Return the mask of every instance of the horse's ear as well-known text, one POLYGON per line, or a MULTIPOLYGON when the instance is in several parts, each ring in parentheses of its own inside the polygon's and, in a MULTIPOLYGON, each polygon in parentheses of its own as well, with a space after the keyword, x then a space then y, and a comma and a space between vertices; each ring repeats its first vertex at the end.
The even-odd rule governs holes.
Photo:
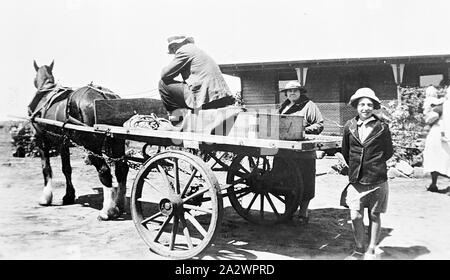
POLYGON ((34 59, 34 67, 37 72, 39 68, 39 67, 34 59))
POLYGON ((49 65, 50 71, 52 71, 54 64, 54 60, 51 61, 53 62, 49 65))

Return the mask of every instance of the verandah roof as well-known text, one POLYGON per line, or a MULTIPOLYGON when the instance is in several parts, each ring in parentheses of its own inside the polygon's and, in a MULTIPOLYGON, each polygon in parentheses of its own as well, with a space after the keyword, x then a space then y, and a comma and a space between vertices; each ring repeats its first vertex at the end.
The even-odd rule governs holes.
POLYGON ((372 65, 406 64, 421 64, 444 63, 450 63, 450 54, 442 54, 440 55, 406 56, 380 57, 348 58, 324 59, 303 60, 287 61, 265 62, 220 64, 221 71, 225 74, 239 76, 240 72, 255 71, 282 70, 290 70, 301 67, 322 67, 345 66, 372 65))

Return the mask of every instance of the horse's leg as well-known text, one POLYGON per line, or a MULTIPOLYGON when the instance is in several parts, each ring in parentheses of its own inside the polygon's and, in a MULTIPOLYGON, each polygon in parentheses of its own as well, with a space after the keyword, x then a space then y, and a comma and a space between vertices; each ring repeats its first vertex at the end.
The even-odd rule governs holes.
POLYGON ((47 145, 42 145, 42 146, 38 148, 39 153, 41 158, 41 163, 44 180, 44 185, 43 192, 39 200, 39 204, 45 206, 51 205, 53 196, 52 191, 52 171, 50 163, 50 160, 49 149, 47 145))
POLYGON ((90 154, 88 157, 91 163, 96 167, 100 181, 104 185, 103 190, 103 197, 104 195, 103 206, 98 217, 99 220, 109 220, 117 218, 120 214, 119 209, 117 206, 118 187, 114 188, 112 185, 112 178, 111 171, 105 160, 103 158, 90 154))
POLYGON ((60 152, 62 164, 62 171, 65 176, 66 180, 66 193, 64 197, 63 198, 63 205, 66 205, 73 204, 75 200, 75 190, 73 186, 71 178, 72 172, 72 170, 70 162, 70 152, 69 147, 66 143, 62 143, 60 148, 60 152))
MULTIPOLYGON (((124 160, 115 161, 114 168, 115 166, 115 173, 116 179, 118 183, 118 188, 117 205, 121 213, 125 212, 126 205, 126 189, 127 177, 129 169, 127 162, 124 160)), ((113 144, 115 145, 112 147, 113 151, 113 157, 119 158, 125 154, 125 144, 123 140, 120 140, 113 144)))

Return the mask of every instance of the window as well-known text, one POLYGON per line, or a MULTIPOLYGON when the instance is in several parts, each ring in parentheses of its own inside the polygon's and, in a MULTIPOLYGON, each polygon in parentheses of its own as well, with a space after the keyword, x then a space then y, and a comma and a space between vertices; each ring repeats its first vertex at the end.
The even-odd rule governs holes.
POLYGON ((434 75, 424 75, 420 76, 420 85, 421 87, 433 85, 435 86, 439 86, 440 83, 443 79, 444 78, 442 74, 438 74, 434 75))

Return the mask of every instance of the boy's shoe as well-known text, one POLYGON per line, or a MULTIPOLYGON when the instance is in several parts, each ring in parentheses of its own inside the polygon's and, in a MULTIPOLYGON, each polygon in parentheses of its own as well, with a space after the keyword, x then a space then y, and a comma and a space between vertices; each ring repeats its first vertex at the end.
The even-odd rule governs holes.
POLYGON ((427 189, 427 191, 434 192, 438 192, 439 190, 436 185, 431 184, 427 189))
POLYGON ((364 256, 364 260, 380 260, 380 255, 376 253, 371 254, 369 253, 365 253, 364 256))
POLYGON ((365 254, 356 250, 354 250, 351 255, 347 256, 344 260, 363 260, 365 255, 363 255, 365 254))
POLYGON ((378 247, 379 246, 374 247, 371 247, 369 246, 365 254, 364 255, 364 260, 380 260, 381 258, 381 254, 382 254, 385 252, 378 247))

